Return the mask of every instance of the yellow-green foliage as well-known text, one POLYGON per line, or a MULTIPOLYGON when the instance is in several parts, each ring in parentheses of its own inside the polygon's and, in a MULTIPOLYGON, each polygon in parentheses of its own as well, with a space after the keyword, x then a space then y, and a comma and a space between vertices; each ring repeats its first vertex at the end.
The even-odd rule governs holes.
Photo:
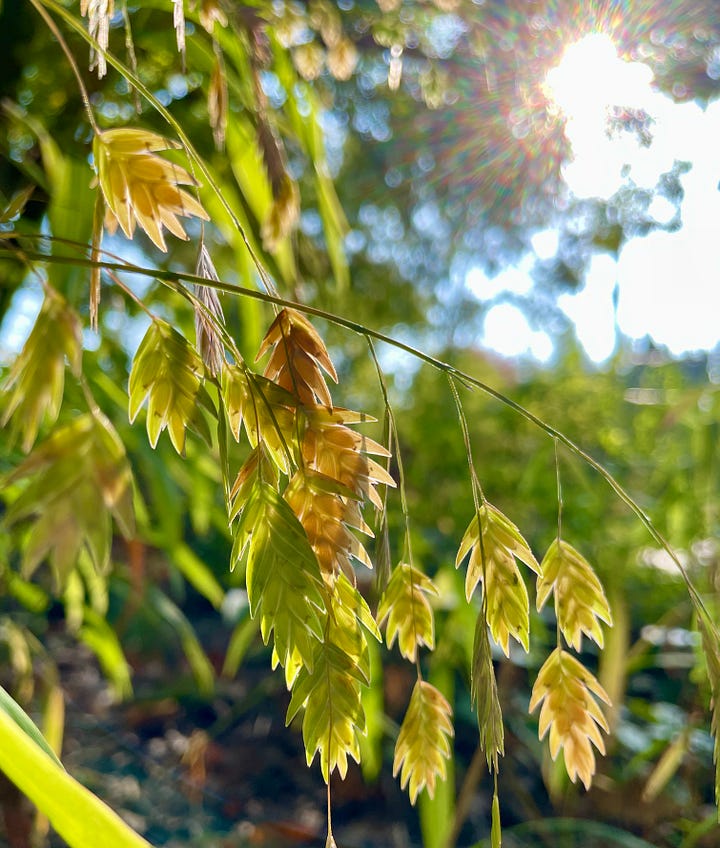
POLYGON ((497 686, 486 622, 482 611, 477 620, 474 639, 471 675, 471 695, 476 706, 480 736, 480 743, 486 755, 488 768, 498 769, 498 756, 504 756, 504 732, 501 707, 499 701, 497 686))

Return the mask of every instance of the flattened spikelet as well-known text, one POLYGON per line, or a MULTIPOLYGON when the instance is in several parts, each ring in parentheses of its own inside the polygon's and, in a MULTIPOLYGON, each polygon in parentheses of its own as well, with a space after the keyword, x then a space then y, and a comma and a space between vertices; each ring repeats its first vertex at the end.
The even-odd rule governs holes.
POLYGON ((146 398, 148 398, 147 431, 150 444, 155 447, 162 431, 167 428, 172 443, 178 453, 183 453, 186 427, 191 426, 210 444, 211 438, 208 426, 199 409, 200 404, 213 411, 215 410, 202 384, 204 366, 199 356, 183 336, 165 322, 156 319, 149 327, 135 355, 129 379, 129 419, 133 422, 146 398))
POLYGON ((330 410, 320 405, 305 409, 307 425, 302 444, 303 459, 310 467, 342 484, 363 500, 368 499, 379 509, 383 509, 383 503, 375 488, 379 484, 395 486, 394 480, 384 468, 365 454, 371 454, 389 457, 389 452, 381 445, 344 425, 346 421, 362 420, 363 416, 344 409, 330 410))
POLYGON ((426 681, 418 680, 414 687, 407 712, 402 724, 395 748, 393 767, 393 776, 401 775, 401 785, 404 790, 407 786, 411 803, 414 804, 420 791, 427 787, 428 794, 433 797, 437 779, 445 780, 446 776, 446 762, 451 756, 450 738, 455 735, 451 719, 452 711, 448 702, 439 690, 426 681))
POLYGON ((434 619, 428 596, 438 596, 438 590, 430 579, 418 569, 406 563, 400 563, 395 569, 379 603, 377 616, 380 626, 387 618, 386 639, 388 647, 392 647, 396 637, 401 654, 413 663, 416 659, 418 646, 426 645, 431 651, 434 647, 434 619))
POLYGON ((502 715, 486 622, 481 612, 477 620, 474 640, 471 676, 471 697, 476 706, 480 736, 480 743, 486 755, 488 768, 498 770, 498 756, 504 756, 504 731, 502 715))
POLYGON ((27 452, 32 448, 44 418, 54 423, 58 415, 63 395, 65 380, 65 362, 67 357, 71 371, 76 375, 80 373, 82 350, 79 319, 77 315, 53 289, 48 288, 42 307, 31 332, 21 351, 13 363, 2 387, 3 396, 0 426, 4 426, 13 418, 13 437, 22 432, 21 444, 23 451, 27 452))
POLYGON ((487 621, 494 639, 504 652, 509 656, 509 640, 511 636, 519 642, 527 652, 529 645, 529 603, 527 589, 516 563, 517 558, 536 573, 540 573, 540 568, 527 543, 515 525, 502 513, 489 503, 485 502, 466 530, 456 558, 456 568, 470 552, 465 584, 466 597, 469 601, 478 583, 482 582, 487 598, 487 621), (478 526, 478 520, 482 529, 482 540, 478 526))
POLYGON ((107 205, 105 225, 109 232, 114 233, 118 224, 128 238, 132 239, 136 225, 145 231, 154 244, 163 251, 167 250, 163 234, 163 227, 182 240, 189 238, 177 217, 194 216, 208 221, 208 215, 196 199, 178 186, 197 184, 193 177, 182 167, 156 155, 155 151, 180 147, 177 143, 160 135, 136 128, 117 128, 96 134, 93 146, 94 157, 100 186, 107 205))
POLYGON ((539 612, 552 590, 555 596, 555 608, 558 624, 567 642, 577 650, 581 650, 583 632, 602 648, 604 641, 600 619, 612 626, 612 617, 602 585, 589 563, 578 551, 565 541, 554 539, 541 563, 541 572, 537 581, 537 608, 539 612))
POLYGON ((111 516, 115 518, 122 533, 128 538, 134 534, 134 519, 131 473, 122 442, 108 420, 100 413, 79 416, 66 425, 56 428, 48 439, 34 448, 29 455, 2 483, 22 483, 20 494, 10 503, 4 521, 9 526, 21 521, 32 520, 32 528, 23 555, 23 572, 29 576, 44 559, 49 561, 58 583, 61 588, 76 565, 83 548, 87 550, 96 568, 102 570, 108 565, 111 540, 111 516))
POLYGON ((297 471, 290 481, 284 496, 303 527, 327 580, 331 582, 337 574, 342 572, 354 583, 353 558, 372 568, 372 563, 365 549, 349 528, 354 527, 372 536, 370 529, 362 519, 358 505, 351 492, 331 478, 309 469, 297 471))
POLYGON ((312 405, 319 403, 330 407, 332 403, 323 372, 337 382, 337 376, 323 341, 311 324, 297 310, 283 309, 275 319, 264 338, 258 353, 258 358, 272 348, 272 352, 264 372, 265 376, 296 396, 304 404, 312 405))
POLYGON ((593 744, 602 755, 606 751, 599 728, 609 733, 609 727, 605 717, 593 696, 609 705, 610 701, 607 694, 595 677, 567 652, 557 648, 544 663, 533 688, 529 708, 530 713, 542 702, 539 723, 539 736, 541 740, 549 730, 550 753, 554 760, 562 748, 567 773, 573 782, 579 777, 587 790, 590 786, 596 767, 593 744))
POLYGON ((349 756, 360 762, 360 737, 365 731, 365 716, 361 698, 361 686, 369 681, 369 658, 365 629, 369 629, 377 639, 379 634, 366 603, 342 574, 333 586, 332 611, 328 616, 323 641, 315 644, 312 668, 302 666, 294 683, 286 720, 288 724, 304 707, 303 734, 308 766, 313 761, 316 752, 320 752, 321 771, 326 782, 336 768, 342 777, 346 775, 349 756))

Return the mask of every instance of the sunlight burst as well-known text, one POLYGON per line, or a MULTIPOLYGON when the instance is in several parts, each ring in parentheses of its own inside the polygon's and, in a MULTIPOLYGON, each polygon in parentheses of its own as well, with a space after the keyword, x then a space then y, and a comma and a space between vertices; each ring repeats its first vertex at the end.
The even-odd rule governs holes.
POLYGON ((608 110, 613 107, 642 107, 649 95, 652 72, 648 66, 637 62, 627 62, 619 57, 615 45, 610 36, 594 32, 567 48, 560 63, 547 74, 545 88, 550 97, 562 111, 569 122, 584 121, 590 119, 607 121, 608 110))
POLYGON ((652 71, 646 64, 622 60, 609 35, 594 33, 569 46, 559 64, 548 72, 544 86, 546 96, 566 118, 565 134, 572 148, 573 160, 563 168, 564 179, 575 195, 609 197, 624 182, 621 173, 624 165, 635 165, 647 157, 638 154, 651 144, 654 124, 653 116, 659 95, 652 90, 652 71))

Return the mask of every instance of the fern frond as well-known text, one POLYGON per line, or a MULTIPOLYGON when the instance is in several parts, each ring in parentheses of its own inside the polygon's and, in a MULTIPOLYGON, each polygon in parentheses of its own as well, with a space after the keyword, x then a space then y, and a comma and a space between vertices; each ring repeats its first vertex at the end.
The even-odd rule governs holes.
POLYGON ((99 413, 80 416, 57 430, 41 444, 3 481, 8 486, 17 483, 25 484, 9 506, 4 520, 7 527, 30 518, 33 522, 23 557, 23 572, 30 575, 44 558, 48 560, 61 587, 77 563, 83 548, 87 549, 96 568, 102 571, 108 564, 111 539, 111 517, 115 518, 124 535, 132 536, 134 529, 131 474, 122 443, 109 421, 99 413))
POLYGON ((161 431, 167 428, 172 443, 178 453, 183 453, 185 442, 185 429, 189 426, 196 430, 209 445, 212 440, 208 426, 200 410, 200 404, 214 413, 214 407, 202 383, 204 368, 201 358, 188 341, 166 322, 156 319, 151 323, 135 355, 129 379, 129 419, 133 422, 146 398, 149 398, 146 426, 150 444, 155 448, 161 431))
POLYGON ((330 582, 339 572, 343 572, 354 581, 352 560, 356 559, 372 569, 372 563, 366 550, 349 528, 355 526, 367 533, 372 533, 362 520, 355 494, 336 480, 307 468, 294 473, 284 494, 286 500, 302 525, 319 562, 323 573, 330 582))
POLYGON ((264 372, 265 376, 296 396, 302 403, 312 406, 318 403, 331 407, 332 403, 323 372, 337 382, 337 375, 326 348, 320 336, 305 317, 295 310, 286 308, 278 314, 262 341, 258 354, 258 359, 272 348, 272 352, 264 372))
POLYGON ((261 634, 266 645, 273 632, 275 653, 283 667, 298 654, 304 664, 312 668, 317 643, 323 639, 325 608, 322 580, 318 563, 301 526, 288 505, 274 488, 261 480, 255 480, 236 526, 233 556, 239 559, 247 549, 246 583, 251 616, 260 616, 261 634))
POLYGON ((452 711, 450 705, 439 690, 426 681, 418 680, 414 687, 407 712, 402 724, 395 748, 393 767, 393 777, 400 773, 401 788, 408 790, 411 803, 414 804, 420 791, 426 787, 431 799, 434 794, 436 779, 446 779, 446 762, 451 756, 450 738, 455 735, 451 719, 452 711))
POLYGON ((574 547, 562 540, 554 539, 541 563, 541 572, 537 581, 537 610, 541 610, 551 591, 554 592, 556 616, 560 629, 569 645, 580 651, 583 632, 603 648, 604 638, 599 619, 612 626, 612 617, 602 585, 589 563, 574 547))
POLYGON ((463 537, 456 559, 456 568, 470 552, 465 583, 466 597, 469 601, 478 583, 482 581, 487 601, 487 621, 494 639, 508 657, 509 653, 509 636, 514 637, 527 652, 529 648, 529 603, 527 589, 516 563, 517 558, 536 573, 540 573, 540 567, 525 540, 516 526, 502 513, 486 501, 471 521, 463 537), (481 536, 478 521, 482 530, 481 536))
POLYGON ((379 603, 377 615, 380 626, 387 618, 386 637, 387 644, 390 649, 397 637, 400 653, 413 663, 416 659, 418 647, 426 645, 431 651, 434 647, 434 619, 428 596, 438 596, 438 590, 430 579, 418 569, 407 563, 400 563, 395 569, 379 603))
POLYGON ((488 768, 498 771, 498 756, 504 756, 504 730, 496 680, 486 622, 481 612, 477 620, 474 639, 471 675, 471 697, 476 706, 480 736, 480 743, 486 755, 488 768))
POLYGON ((560 648, 556 648, 541 668, 532 691, 529 709, 530 713, 542 702, 539 720, 539 736, 541 740, 549 730, 550 753, 554 760, 562 748, 567 772, 573 783, 578 775, 587 790, 590 786, 596 766, 593 745, 604 755, 606 749, 599 728, 609 733, 608 723, 593 695, 609 705, 610 699, 596 678, 577 660, 560 648))
POLYGON ((5 426, 13 417, 12 438, 22 433, 21 444, 22 450, 26 453, 32 448, 43 420, 53 422, 57 419, 63 395, 66 357, 73 374, 80 375, 82 348, 79 318, 59 294, 51 288, 47 288, 42 307, 31 332, 21 351, 13 363, 2 388, 4 399, 0 426, 5 426))
POLYGON ((262 443, 280 470, 286 474, 290 473, 290 448, 295 438, 295 406, 297 402, 294 396, 266 378, 245 372, 239 365, 225 365, 222 375, 222 394, 231 432, 237 441, 244 426, 252 448, 262 443))
POLYGON ((300 667, 293 689, 286 720, 287 724, 304 708, 303 735, 308 765, 312 763, 315 755, 319 750, 321 770, 326 783, 336 767, 342 777, 346 776, 348 756, 360 762, 360 737, 365 731, 365 716, 361 699, 361 686, 369 681, 369 656, 364 627, 370 630, 376 638, 380 636, 366 603, 348 580, 341 574, 335 583, 323 641, 315 645, 312 668, 300 667))

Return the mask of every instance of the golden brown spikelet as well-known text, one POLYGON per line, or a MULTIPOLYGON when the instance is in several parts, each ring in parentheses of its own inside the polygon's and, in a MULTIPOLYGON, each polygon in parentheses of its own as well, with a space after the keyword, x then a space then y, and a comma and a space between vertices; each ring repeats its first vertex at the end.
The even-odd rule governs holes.
POLYGON ((386 457, 390 455, 383 446, 346 426, 343 422, 347 420, 355 421, 363 418, 356 413, 341 409, 331 411, 325 408, 317 407, 305 409, 307 425, 302 444, 303 459, 310 467, 342 484, 364 500, 370 500, 378 509, 382 509, 382 501, 375 488, 379 483, 395 487, 395 482, 387 470, 364 454, 369 453, 386 457))
POLYGON ((593 695, 606 703, 610 703, 608 695, 594 676, 579 662, 567 652, 557 648, 544 663, 533 688, 529 708, 530 713, 542 702, 538 732, 541 739, 549 732, 550 753, 554 760, 562 748, 567 773, 574 783, 578 775, 587 790, 590 786, 595 769, 594 745, 602 755, 606 751, 599 728, 609 732, 608 723, 593 695))
POLYGON ((302 525, 319 562, 323 574, 330 583, 341 570, 354 584, 355 580, 351 559, 356 559, 372 569, 372 563, 365 549, 349 528, 361 524, 359 528, 372 536, 370 529, 363 522, 357 505, 352 499, 352 494, 331 478, 311 470, 296 471, 285 492, 284 497, 302 525))
POLYGON ((323 375, 323 371, 337 383, 337 375, 324 343, 315 329, 299 312, 291 309, 283 309, 273 322, 263 340, 258 353, 258 358, 272 348, 272 353, 264 372, 265 376, 296 396, 301 402, 311 406, 319 403, 331 407, 332 401, 323 375))
POLYGON ((162 231, 164 227, 183 241, 188 238, 178 217, 195 216, 207 221, 209 217, 199 202, 179 185, 196 185, 194 178, 182 167, 156 155, 156 151, 180 147, 177 143, 160 135, 137 128, 117 128, 96 134, 93 149, 99 183, 107 205, 105 225, 109 232, 114 233, 118 224, 129 239, 133 237, 136 225, 145 231, 154 244, 163 251, 167 250, 162 231))

